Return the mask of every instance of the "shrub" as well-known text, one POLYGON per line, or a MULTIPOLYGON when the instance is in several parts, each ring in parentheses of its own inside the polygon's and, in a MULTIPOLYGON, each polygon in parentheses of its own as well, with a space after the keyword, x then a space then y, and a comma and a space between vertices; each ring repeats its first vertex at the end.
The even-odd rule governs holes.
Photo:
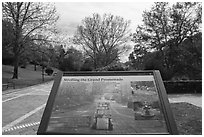
POLYGON ((2 57, 2 64, 5 65, 13 65, 13 57, 2 57))
POLYGON ((54 71, 53 70, 52 68, 46 68, 45 72, 49 75, 52 75, 54 71))
POLYGON ((179 93, 183 93, 181 94, 188 93, 202 93, 202 81, 200 80, 189 80, 187 81, 164 81, 165 89, 166 87, 166 91, 168 94, 179 93))
POLYGON ((26 67, 26 65, 24 65, 20 66, 20 67, 25 69, 26 67))

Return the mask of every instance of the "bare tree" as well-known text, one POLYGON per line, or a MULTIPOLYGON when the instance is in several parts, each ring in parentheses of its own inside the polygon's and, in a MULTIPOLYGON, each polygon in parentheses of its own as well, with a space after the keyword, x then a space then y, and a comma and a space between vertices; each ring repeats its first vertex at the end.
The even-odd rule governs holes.
POLYGON ((93 14, 93 17, 87 17, 82 21, 82 25, 78 26, 77 31, 74 37, 74 43, 82 46, 86 54, 91 57, 94 63, 94 68, 103 67, 108 65, 117 60, 120 54, 124 53, 127 49, 128 51, 128 46, 127 42, 129 39, 129 34, 128 36, 129 31, 128 29, 130 22, 123 19, 122 17, 109 14, 104 14, 102 17, 98 14, 93 14))
POLYGON ((51 25, 52 25, 57 21, 58 17, 56 13, 56 9, 55 9, 54 5, 53 5, 49 3, 45 3, 25 2, 5 2, 7 3, 2 3, 2 10, 3 20, 7 20, 11 22, 13 26, 14 39, 12 44, 14 56, 14 69, 13 78, 18 78, 18 68, 20 56, 26 49, 26 46, 25 46, 28 41, 28 39, 30 40, 43 40, 42 37, 39 39, 38 34, 43 35, 46 30, 47 32, 51 25))

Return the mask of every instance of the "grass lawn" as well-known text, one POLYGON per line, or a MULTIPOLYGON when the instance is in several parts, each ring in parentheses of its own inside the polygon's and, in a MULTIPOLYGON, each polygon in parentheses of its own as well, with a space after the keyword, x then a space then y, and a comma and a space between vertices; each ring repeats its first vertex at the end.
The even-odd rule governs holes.
MULTIPOLYGON (((24 69, 19 67, 18 74, 19 75, 18 79, 12 79, 13 73, 13 66, 2 65, 2 83, 13 82, 15 83, 15 88, 21 88, 38 84, 42 83, 42 75, 41 68, 42 67, 38 66, 36 71, 34 71, 34 67, 33 65, 29 65, 24 69)), ((44 81, 45 82, 53 80, 53 76, 51 76, 45 75, 44 78, 45 78, 44 81)), ((6 87, 2 87, 3 92, 5 90, 7 89, 5 88, 6 87)), ((9 87, 8 89, 12 89, 14 87, 9 87)))
POLYGON ((178 130, 180 135, 202 135, 202 108, 192 105, 191 104, 182 102, 183 103, 172 103, 171 106, 174 116, 177 126, 178 130))

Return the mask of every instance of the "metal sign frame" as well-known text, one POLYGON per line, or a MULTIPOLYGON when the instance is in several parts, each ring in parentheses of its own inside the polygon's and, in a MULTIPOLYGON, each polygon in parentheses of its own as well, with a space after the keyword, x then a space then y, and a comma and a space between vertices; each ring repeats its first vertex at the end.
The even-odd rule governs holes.
POLYGON ((127 76, 146 75, 153 75, 158 93, 158 96, 161 104, 161 108, 163 111, 164 116, 169 134, 176 135, 178 134, 176 123, 173 116, 172 110, 171 110, 167 95, 161 76, 159 71, 157 70, 154 70, 150 71, 120 71, 96 72, 58 72, 58 73, 55 78, 53 86, 46 105, 40 124, 37 133, 38 135, 42 135, 47 134, 51 135, 55 134, 56 135, 61 134, 63 133, 51 132, 46 132, 51 114, 54 103, 55 98, 60 85, 61 80, 63 76, 73 77, 74 76, 127 76))

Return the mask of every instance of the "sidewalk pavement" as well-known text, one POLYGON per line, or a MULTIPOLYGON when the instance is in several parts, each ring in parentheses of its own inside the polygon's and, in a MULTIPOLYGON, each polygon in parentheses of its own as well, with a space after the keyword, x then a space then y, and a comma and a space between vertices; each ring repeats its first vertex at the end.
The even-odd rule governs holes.
POLYGON ((14 89, 9 89, 2 91, 2 96, 8 94, 14 93, 18 93, 25 90, 36 89, 42 86, 52 85, 47 87, 48 89, 46 90, 50 91, 54 82, 52 79, 52 81, 48 81, 43 83, 41 83, 34 85, 26 87, 14 89))
POLYGON ((194 105, 200 107, 202 107, 202 94, 171 94, 169 95, 168 96, 169 102, 171 103, 186 102, 194 105))
POLYGON ((53 81, 49 81, 51 82, 48 82, 20 89, 16 89, 8 90, 7 91, 2 93, 2 134, 5 135, 36 135, 38 128, 44 109, 45 106, 53 84, 53 81))

